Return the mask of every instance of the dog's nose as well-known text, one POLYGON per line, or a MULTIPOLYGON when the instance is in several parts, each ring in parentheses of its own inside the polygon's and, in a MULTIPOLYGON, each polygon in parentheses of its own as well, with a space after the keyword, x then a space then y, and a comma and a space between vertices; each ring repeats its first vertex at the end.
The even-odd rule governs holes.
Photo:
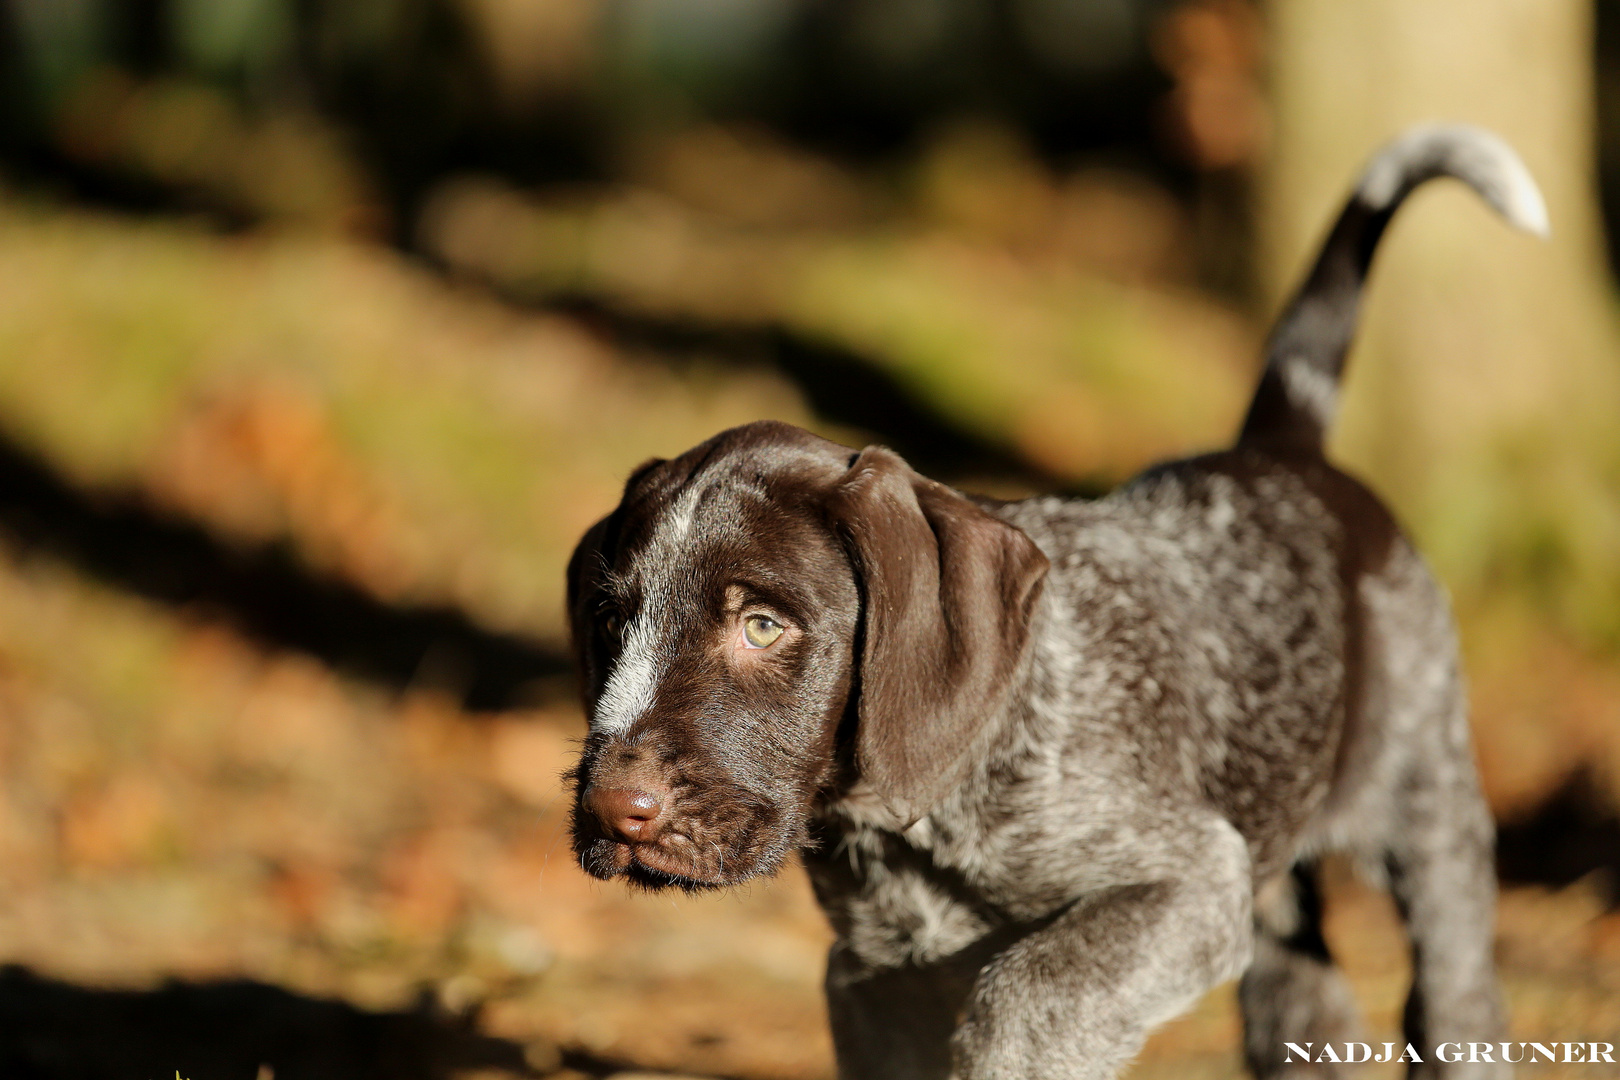
POLYGON ((586 807, 610 833, 628 842, 649 842, 657 838, 661 828, 663 801, 661 796, 640 790, 617 788, 604 788, 592 786, 585 794, 583 801, 586 807))

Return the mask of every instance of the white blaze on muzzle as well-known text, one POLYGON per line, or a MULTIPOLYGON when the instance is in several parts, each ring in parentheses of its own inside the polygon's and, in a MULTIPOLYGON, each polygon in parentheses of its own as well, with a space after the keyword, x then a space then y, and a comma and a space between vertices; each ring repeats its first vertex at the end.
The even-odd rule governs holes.
MULTIPOLYGON (((669 661, 657 630, 671 627, 676 606, 669 601, 676 587, 667 579, 651 581, 639 611, 625 628, 622 647, 589 723, 593 732, 621 736, 654 704, 657 687, 667 670, 669 661)), ((656 550, 678 552, 685 547, 689 539, 698 506, 707 487, 694 484, 682 493, 658 525, 651 546, 656 550)))
POLYGON ((654 703, 658 683, 663 674, 664 664, 652 626, 657 620, 644 609, 626 628, 620 652, 590 719, 592 732, 622 736, 654 703))

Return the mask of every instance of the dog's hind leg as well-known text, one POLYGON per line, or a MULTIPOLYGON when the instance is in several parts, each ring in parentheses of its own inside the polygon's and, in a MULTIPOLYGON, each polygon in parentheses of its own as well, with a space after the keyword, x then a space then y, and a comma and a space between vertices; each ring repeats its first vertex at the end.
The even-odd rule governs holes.
POLYGON ((1395 819, 1402 824, 1389 839, 1386 858, 1392 891, 1410 936, 1413 978, 1405 1012, 1406 1036, 1425 1058, 1410 1067, 1409 1076, 1453 1080, 1504 1080, 1512 1075, 1511 1065, 1489 1060, 1493 1045, 1478 1051, 1469 1043, 1498 1043, 1504 1025, 1492 959, 1496 885, 1493 861, 1493 826, 1478 786, 1471 755, 1462 692, 1454 679, 1446 714, 1437 717, 1430 753, 1413 755, 1405 781, 1395 790, 1395 819), (1446 1056, 1437 1052, 1444 1043, 1453 1043, 1446 1056))
POLYGON ((1259 891, 1256 899, 1254 959, 1237 988, 1244 1021, 1244 1050, 1247 1066, 1259 1080, 1281 1080, 1348 1076, 1354 1071, 1331 1062, 1311 1063, 1327 1044, 1342 1054, 1344 1044, 1359 1037, 1355 1005, 1347 983, 1333 961, 1321 932, 1321 904, 1315 864, 1303 861, 1259 891))
POLYGON ((1415 554, 1402 542, 1378 577, 1364 583, 1368 663, 1377 673, 1379 710, 1385 729, 1373 775, 1361 836, 1371 844, 1361 850, 1376 862, 1381 857, 1410 941, 1413 979, 1405 1011, 1406 1038, 1424 1059, 1410 1066, 1409 1076, 1450 1080, 1505 1080, 1513 1071, 1493 1050, 1501 1037, 1504 1024, 1493 964, 1495 892, 1492 821, 1481 792, 1474 763, 1456 641, 1445 598, 1415 554))

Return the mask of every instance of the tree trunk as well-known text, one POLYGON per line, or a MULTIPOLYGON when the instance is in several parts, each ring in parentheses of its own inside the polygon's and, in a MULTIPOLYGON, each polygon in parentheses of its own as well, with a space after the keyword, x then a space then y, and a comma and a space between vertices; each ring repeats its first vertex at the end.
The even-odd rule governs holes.
MULTIPOLYGON (((1396 218, 1375 266, 1331 448, 1335 458, 1386 497, 1458 598, 1477 675, 1489 613, 1511 608, 1591 650, 1612 655, 1620 641, 1620 353, 1595 189, 1592 13, 1590 0, 1268 0, 1273 140, 1259 183, 1262 285, 1274 307, 1294 285, 1370 152, 1411 124, 1435 121, 1468 121, 1495 130, 1520 152, 1547 198, 1554 233, 1550 243, 1509 231, 1472 194, 1454 183, 1422 190, 1396 218)), ((1583 724, 1585 749, 1602 748, 1620 778, 1620 715, 1583 724)), ((1532 786, 1540 787, 1556 767, 1544 753, 1544 767, 1532 786)))

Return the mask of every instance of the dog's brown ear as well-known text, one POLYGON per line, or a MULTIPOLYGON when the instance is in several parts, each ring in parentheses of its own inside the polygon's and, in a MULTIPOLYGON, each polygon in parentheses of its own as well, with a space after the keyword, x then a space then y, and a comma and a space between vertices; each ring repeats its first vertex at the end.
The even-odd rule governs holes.
POLYGON ((848 546, 862 588, 863 608, 856 746, 857 767, 890 809, 908 823, 921 818, 958 779, 980 724, 1003 704, 1028 639, 1032 611, 1049 562, 1025 533, 991 515, 951 489, 921 476, 890 450, 871 446, 859 455, 832 495, 829 509, 848 546))

